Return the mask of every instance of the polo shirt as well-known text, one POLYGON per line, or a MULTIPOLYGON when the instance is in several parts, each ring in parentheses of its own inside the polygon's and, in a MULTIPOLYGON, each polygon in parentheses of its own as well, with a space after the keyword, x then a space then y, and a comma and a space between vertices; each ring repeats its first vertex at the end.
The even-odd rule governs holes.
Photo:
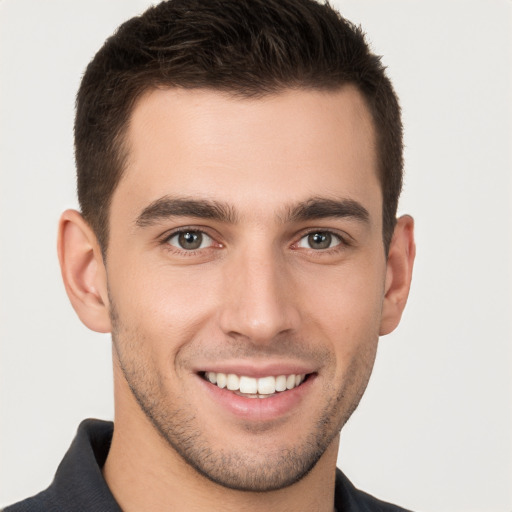
MULTIPOLYGON (((106 461, 113 434, 113 423, 89 418, 81 423, 76 436, 58 468, 54 480, 46 490, 32 497, 5 508, 3 512, 122 512, 110 491, 103 477, 101 469, 106 461)), ((404 509, 381 501, 355 488, 341 471, 336 469, 335 506, 337 512, 408 512, 404 509)), ((187 509, 184 503, 183 510, 187 509)))

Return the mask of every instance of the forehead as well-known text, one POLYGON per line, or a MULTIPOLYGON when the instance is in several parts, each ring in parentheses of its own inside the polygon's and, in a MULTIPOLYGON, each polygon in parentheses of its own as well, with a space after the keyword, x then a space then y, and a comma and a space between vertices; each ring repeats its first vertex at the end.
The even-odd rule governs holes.
POLYGON ((335 91, 287 90, 277 94, 255 99, 240 98, 209 90, 157 89, 146 93, 134 107, 126 135, 128 155, 125 171, 113 197, 112 212, 120 206, 126 214, 134 215, 150 203, 166 195, 211 199, 229 203, 242 214, 282 211, 282 205, 306 200, 313 196, 356 199, 360 202, 377 203, 379 212, 381 201, 376 160, 375 137, 371 116, 360 93, 351 86, 335 91))

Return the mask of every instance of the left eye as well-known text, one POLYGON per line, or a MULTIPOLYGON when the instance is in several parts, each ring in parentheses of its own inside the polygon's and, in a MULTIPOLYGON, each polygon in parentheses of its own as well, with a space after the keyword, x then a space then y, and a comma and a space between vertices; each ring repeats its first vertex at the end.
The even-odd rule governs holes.
POLYGON ((340 237, 330 232, 319 231, 310 233, 302 237, 299 241, 297 245, 298 247, 311 249, 318 250, 322 250, 331 248, 343 243, 340 237))
POLYGON ((191 251, 208 247, 212 245, 213 241, 209 236, 202 232, 190 230, 176 233, 167 239, 167 243, 182 250, 187 250, 191 251))

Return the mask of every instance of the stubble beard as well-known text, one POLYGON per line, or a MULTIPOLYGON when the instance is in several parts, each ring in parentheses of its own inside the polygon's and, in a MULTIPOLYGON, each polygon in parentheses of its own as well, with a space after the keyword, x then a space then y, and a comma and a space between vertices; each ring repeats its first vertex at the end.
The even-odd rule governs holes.
POLYGON ((254 450, 254 443, 258 443, 257 436, 262 436, 262 445, 265 440, 265 428, 248 426, 247 430, 256 440, 245 450, 227 446, 221 449, 213 449, 207 435, 192 407, 185 402, 183 408, 176 407, 176 400, 168 396, 162 377, 149 365, 140 348, 141 337, 134 333, 122 342, 120 332, 126 334, 111 301, 112 340, 118 363, 129 387, 138 404, 157 432, 165 441, 187 464, 209 480, 226 488, 250 492, 267 492, 285 488, 301 480, 311 471, 338 435, 346 422, 357 407, 366 387, 372 370, 375 353, 372 349, 366 350, 359 364, 353 364, 347 371, 342 385, 335 391, 331 383, 324 396, 330 396, 300 445, 264 451, 254 450))

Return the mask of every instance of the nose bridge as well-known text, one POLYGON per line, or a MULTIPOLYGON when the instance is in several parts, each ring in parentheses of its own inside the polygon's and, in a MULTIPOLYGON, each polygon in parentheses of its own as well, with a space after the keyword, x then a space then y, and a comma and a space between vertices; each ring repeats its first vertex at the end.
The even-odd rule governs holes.
POLYGON ((260 243, 258 248, 252 247, 242 251, 234 257, 227 269, 226 282, 226 294, 220 321, 224 332, 232 336, 241 336, 253 342, 261 344, 270 343, 278 335, 286 331, 291 331, 297 328, 299 320, 299 314, 293 303, 292 283, 283 260, 278 251, 272 246, 260 243))

